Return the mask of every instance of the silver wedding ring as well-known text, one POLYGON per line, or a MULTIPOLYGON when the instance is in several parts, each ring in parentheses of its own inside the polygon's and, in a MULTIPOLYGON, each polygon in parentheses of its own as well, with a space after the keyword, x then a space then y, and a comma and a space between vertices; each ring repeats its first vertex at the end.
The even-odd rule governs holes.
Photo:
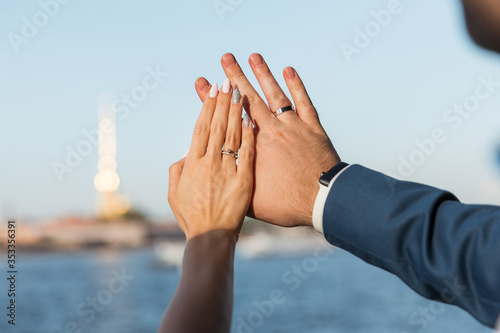
POLYGON ((234 159, 238 159, 238 153, 233 151, 230 149, 223 149, 221 154, 223 155, 227 155, 236 158, 234 159))
POLYGON ((275 117, 276 117, 285 112, 290 111, 294 111, 294 110, 293 106, 288 106, 281 108, 277 110, 274 112, 273 113, 275 117))

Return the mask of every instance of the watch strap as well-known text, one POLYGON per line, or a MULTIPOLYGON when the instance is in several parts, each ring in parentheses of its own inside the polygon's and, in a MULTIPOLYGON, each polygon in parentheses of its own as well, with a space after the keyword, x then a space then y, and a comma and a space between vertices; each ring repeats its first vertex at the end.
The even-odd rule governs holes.
POLYGON ((320 185, 322 185, 326 187, 328 187, 332 179, 341 171, 346 167, 348 166, 348 163, 343 162, 339 162, 332 168, 328 171, 321 174, 319 181, 320 185))

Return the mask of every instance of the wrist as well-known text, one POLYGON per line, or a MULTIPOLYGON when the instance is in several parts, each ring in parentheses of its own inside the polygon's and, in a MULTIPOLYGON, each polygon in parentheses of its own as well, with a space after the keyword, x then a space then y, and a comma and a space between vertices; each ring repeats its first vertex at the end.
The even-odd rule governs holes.
POLYGON ((239 231, 237 231, 226 229, 216 229, 203 232, 186 233, 186 240, 188 244, 195 244, 196 246, 203 247, 211 248, 215 246, 221 245, 221 247, 235 247, 239 237, 239 231))
POLYGON ((188 239, 186 245, 183 261, 183 274, 199 274, 209 276, 222 269, 224 270, 228 268, 227 264, 233 262, 238 236, 233 232, 227 230, 219 229, 207 232, 188 239))
POLYGON ((332 168, 326 172, 322 173, 319 179, 319 189, 316 196, 312 217, 312 222, 314 229, 323 234, 323 214, 325 205, 328 198, 329 193, 335 181, 349 166, 346 162, 339 162, 332 168))
POLYGON ((237 241, 243 220, 243 215, 241 218, 241 223, 238 224, 234 223, 236 217, 230 218, 233 220, 225 220, 219 219, 215 220, 208 216, 190 216, 184 219, 183 219, 181 224, 185 226, 183 229, 187 241, 194 239, 202 235, 207 235, 202 239, 213 240, 224 238, 233 239, 237 241))
POLYGON ((306 207, 301 217, 302 226, 315 227, 314 218, 315 220, 315 214, 317 210, 318 197, 323 188, 328 188, 331 180, 335 177, 337 173, 341 172, 348 164, 341 162, 338 157, 321 164, 324 168, 318 167, 315 173, 309 179, 309 184, 307 199, 305 207, 306 207))

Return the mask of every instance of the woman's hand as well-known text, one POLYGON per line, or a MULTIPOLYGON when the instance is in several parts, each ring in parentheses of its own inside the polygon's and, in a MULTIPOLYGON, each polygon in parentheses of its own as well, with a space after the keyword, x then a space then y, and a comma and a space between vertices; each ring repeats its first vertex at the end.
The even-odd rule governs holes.
POLYGON ((242 223, 249 206, 253 185, 254 135, 253 127, 248 116, 241 119, 242 105, 240 94, 236 88, 233 93, 229 80, 226 80, 219 94, 216 83, 211 89, 205 100, 201 113, 196 123, 189 155, 170 167, 169 203, 187 239, 180 283, 160 325, 159 332, 229 332, 231 323, 233 298, 233 267, 235 246, 242 223), (236 165, 237 153, 239 157, 236 165))
POLYGON ((199 235, 215 230, 225 230, 237 236, 249 206, 252 193, 253 182, 254 132, 250 120, 246 114, 242 120, 242 103, 238 89, 233 90, 228 78, 219 93, 217 83, 211 88, 210 92, 206 97, 199 117, 195 126, 192 143, 187 157, 172 165, 169 171, 170 176, 168 197, 170 205, 178 221, 188 240, 199 235), (236 159, 236 153, 239 158, 237 166, 236 159), (223 148, 226 153, 222 154, 223 148))

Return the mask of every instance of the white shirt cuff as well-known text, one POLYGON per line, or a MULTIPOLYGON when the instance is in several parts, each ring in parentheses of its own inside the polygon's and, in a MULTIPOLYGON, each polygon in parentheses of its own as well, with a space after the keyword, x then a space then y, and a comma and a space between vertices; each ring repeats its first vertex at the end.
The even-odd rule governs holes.
POLYGON ((315 202, 313 210, 313 217, 312 215, 313 226, 319 233, 323 234, 323 219, 324 207, 330 191, 336 179, 346 170, 351 166, 349 165, 336 174, 334 178, 330 182, 328 188, 318 183, 319 185, 319 190, 315 202))

